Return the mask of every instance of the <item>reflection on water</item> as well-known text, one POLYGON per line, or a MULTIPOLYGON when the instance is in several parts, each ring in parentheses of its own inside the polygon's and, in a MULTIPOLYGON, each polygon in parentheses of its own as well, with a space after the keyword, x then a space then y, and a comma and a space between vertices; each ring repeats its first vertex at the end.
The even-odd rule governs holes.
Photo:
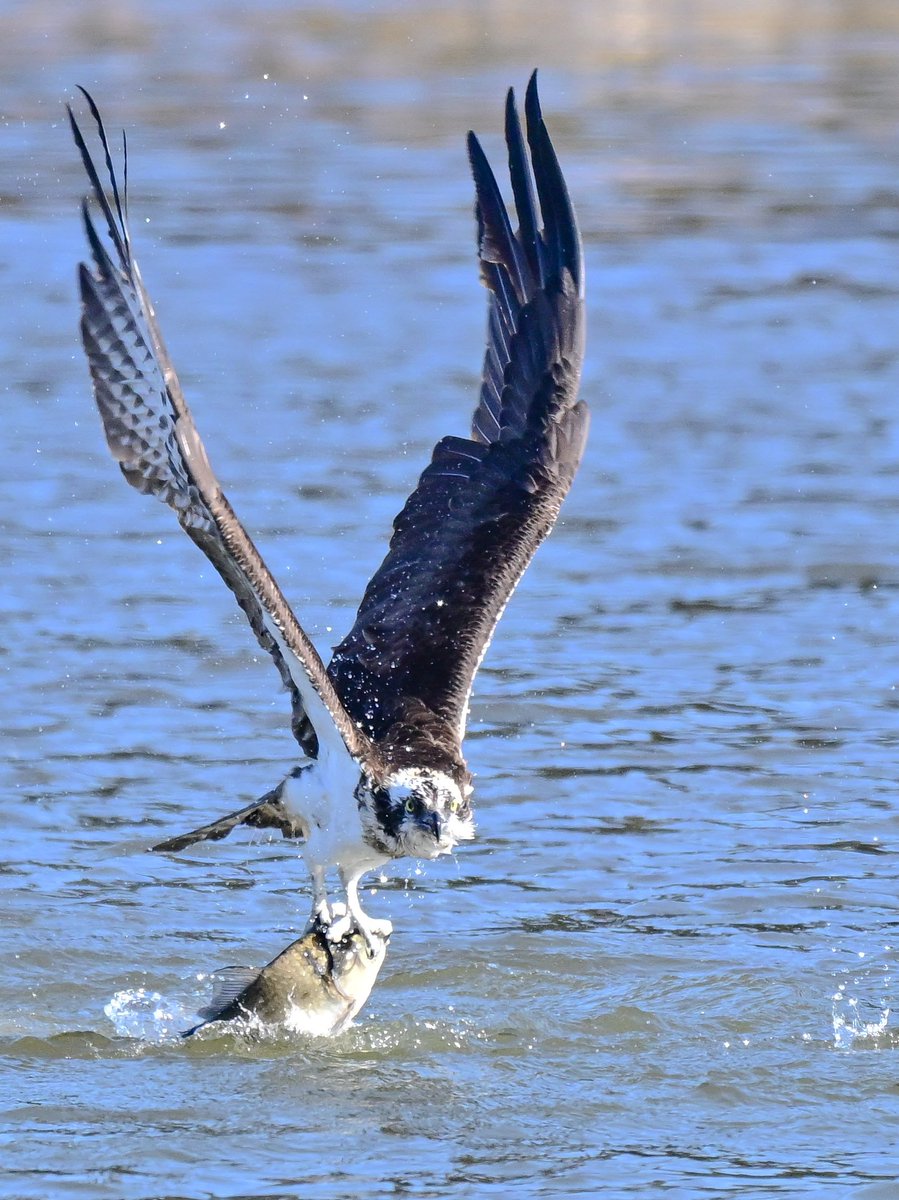
POLYGON ((0 56, 7 169, 0 183, 0 364, 6 392, 0 518, 9 561, 3 591, 4 846, 0 891, 6 933, 0 1031, 6 1065, 0 1150, 15 1196, 184 1194, 309 1196, 647 1195, 885 1195, 897 1173, 879 1129, 894 1121, 897 641, 899 190, 899 7, 886 2, 716 3, 684 0, 566 4, 145 5, 80 1, 61 8, 18 5, 6 14, 0 56), (466 429, 484 340, 463 133, 471 126, 498 152, 503 91, 535 66, 588 246, 591 335, 585 390, 594 412, 592 444, 562 520, 509 609, 477 687, 468 752, 478 778, 479 839, 454 859, 374 880, 365 907, 396 925, 390 961, 362 1019, 340 1039, 179 1047, 159 1036, 159 1014, 188 1012, 201 973, 235 962, 263 963, 292 940, 308 906, 294 848, 245 837, 172 858, 146 852, 160 838, 261 793, 292 759, 285 700, 226 594, 164 510, 127 491, 104 450, 76 337, 74 264, 83 252, 76 207, 83 183, 60 105, 83 82, 130 137, 132 214, 142 265, 196 415, 228 492, 321 647, 341 637, 398 509, 438 436, 466 429), (115 996, 143 1026, 126 1028, 103 1011, 115 996))

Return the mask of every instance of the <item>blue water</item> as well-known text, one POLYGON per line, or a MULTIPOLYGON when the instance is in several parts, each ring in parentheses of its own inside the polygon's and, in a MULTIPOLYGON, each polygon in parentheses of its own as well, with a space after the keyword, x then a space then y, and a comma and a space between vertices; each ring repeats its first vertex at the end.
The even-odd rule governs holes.
POLYGON ((0 45, 6 171, 0 189, 0 373, 5 393, 0 526, 8 553, 2 604, 4 846, 0 855, 0 1196, 97 1198, 618 1197, 896 1196, 896 1030, 899 396, 899 21, 892 5, 649 3, 572 4, 564 21, 541 6, 278 5, 100 6, 80 0, 57 19, 17 6, 0 45), (523 83, 539 62, 544 105, 581 219, 588 261, 590 343, 583 390, 594 412, 589 452, 560 523, 511 603, 477 684, 467 749, 477 780, 478 840, 447 863, 399 863, 372 881, 366 909, 395 923, 387 965, 357 1026, 334 1040, 219 1037, 185 1046, 174 1037, 208 996, 208 971, 233 962, 264 963, 293 939, 308 910, 303 867, 287 844, 244 834, 176 856, 151 856, 148 846, 265 792, 295 760, 284 695, 226 591, 165 509, 128 489, 105 451, 78 342, 74 266, 83 252, 76 205, 84 184, 60 109, 80 81, 130 137, 132 220, 144 274, 216 471, 306 625, 323 651, 342 637, 397 512, 439 435, 465 432, 475 399, 484 332, 463 134, 473 125, 498 156, 504 86, 523 83))

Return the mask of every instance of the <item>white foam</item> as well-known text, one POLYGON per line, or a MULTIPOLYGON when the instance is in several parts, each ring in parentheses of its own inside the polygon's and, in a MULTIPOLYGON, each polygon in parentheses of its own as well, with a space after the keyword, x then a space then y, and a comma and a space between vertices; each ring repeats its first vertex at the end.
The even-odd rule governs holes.
POLYGON ((141 987, 117 992, 104 1007, 104 1013, 112 1023, 118 1036, 133 1038, 149 1043, 159 1043, 177 1037, 181 1029, 190 1023, 189 1016, 181 1006, 168 1000, 157 991, 141 987))
POLYGON ((855 1048, 863 1048, 866 1044, 877 1043, 887 1031, 892 1010, 882 1000, 877 1004, 862 1000, 847 993, 845 985, 841 985, 833 997, 833 1026, 835 1047, 844 1050, 855 1048))

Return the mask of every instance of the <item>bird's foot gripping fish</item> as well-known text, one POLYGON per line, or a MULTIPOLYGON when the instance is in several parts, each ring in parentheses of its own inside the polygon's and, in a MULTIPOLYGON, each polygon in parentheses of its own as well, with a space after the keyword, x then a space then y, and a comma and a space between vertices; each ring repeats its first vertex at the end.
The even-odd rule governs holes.
POLYGON ((127 162, 120 188, 103 122, 91 97, 84 93, 98 130, 109 194, 71 109, 72 130, 93 191, 82 212, 92 261, 80 267, 81 333, 108 445, 130 485, 165 502, 229 587, 292 698, 292 730, 304 759, 274 789, 248 808, 157 847, 170 850, 202 839, 223 837, 239 823, 272 828, 299 839, 312 882, 313 916, 336 942, 357 930, 374 956, 384 931, 363 912, 357 891, 361 876, 397 857, 437 858, 473 836, 472 781, 462 751, 473 680, 508 600, 539 545, 552 528, 582 457, 589 421, 588 407, 578 396, 584 344, 584 266, 576 216, 540 109, 535 72, 527 88, 523 131, 512 91, 506 96, 505 135, 518 228, 514 227, 489 162, 475 134, 469 134, 481 279, 489 294, 487 340, 479 395, 467 437, 443 436, 394 525, 388 552, 366 588, 353 626, 326 667, 220 487, 183 394, 133 251, 127 216, 127 162), (331 870, 340 877, 346 913, 335 918, 326 878, 331 870), (102 238, 91 212, 99 210, 109 237, 102 238))
MULTIPOLYGON (((330 1036, 342 1032, 366 1002, 386 956, 388 936, 373 935, 373 947, 355 930, 334 941, 332 930, 318 921, 310 923, 303 935, 261 969, 230 967, 213 973, 215 989, 210 1003, 199 1012, 202 1021, 181 1035, 186 1038, 214 1024, 237 1022, 249 1030, 281 1028, 317 1036, 330 1036)), ((335 905, 335 918, 345 916, 341 906, 335 905)))

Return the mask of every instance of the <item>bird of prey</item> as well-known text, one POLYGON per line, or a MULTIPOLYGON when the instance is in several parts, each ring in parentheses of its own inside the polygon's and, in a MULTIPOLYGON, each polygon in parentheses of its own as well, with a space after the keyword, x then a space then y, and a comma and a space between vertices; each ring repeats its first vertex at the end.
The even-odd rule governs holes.
POLYGON ((299 839, 312 882, 313 918, 335 942, 357 929, 371 948, 390 927, 365 915, 356 892, 362 874, 398 857, 436 858, 473 836, 472 781, 461 750, 473 680, 510 595, 554 522, 582 457, 590 413, 578 394, 584 343, 584 269, 579 231, 564 179, 541 112, 535 72, 527 86, 523 133, 513 92, 508 91, 504 129, 518 229, 512 222, 485 153, 473 132, 467 137, 474 182, 480 276, 489 293, 487 342, 481 386, 469 436, 443 436, 396 521, 386 556, 368 585, 349 634, 337 645, 327 669, 221 489, 182 391, 133 251, 127 212, 127 149, 123 138, 124 186, 120 186, 101 116, 91 96, 84 92, 102 149, 109 191, 70 107, 71 128, 92 188, 81 207, 92 262, 80 266, 81 334, 108 446, 130 485, 166 503, 230 588, 262 647, 270 654, 292 701, 292 729, 303 759, 277 786, 250 806, 154 848, 173 851, 203 839, 222 838, 239 824, 274 828, 299 839), (339 918, 332 914, 328 872, 336 868, 347 900, 339 918), (101 237, 92 212, 102 215, 107 237, 101 237))

